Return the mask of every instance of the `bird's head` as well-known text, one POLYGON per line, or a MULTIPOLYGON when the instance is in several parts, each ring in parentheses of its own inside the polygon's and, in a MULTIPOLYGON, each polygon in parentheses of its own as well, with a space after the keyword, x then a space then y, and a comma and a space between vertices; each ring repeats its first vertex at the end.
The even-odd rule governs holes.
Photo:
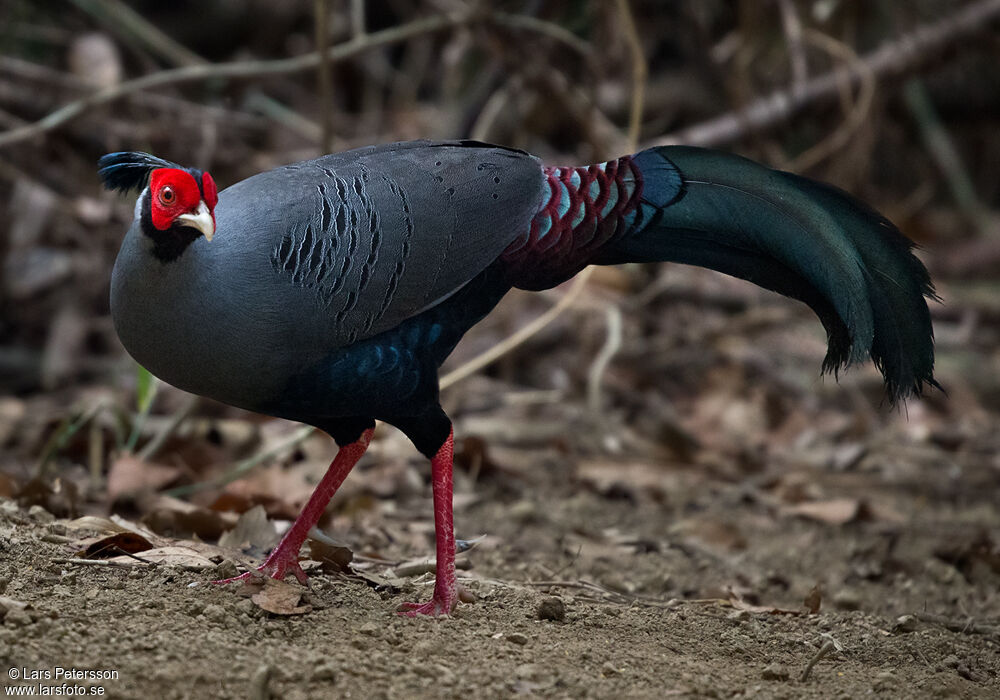
POLYGON ((137 211, 144 232, 153 239, 156 253, 168 260, 174 259, 192 242, 202 235, 210 242, 215 233, 215 208, 218 201, 218 193, 214 180, 208 172, 183 167, 148 154, 136 152, 118 152, 103 156, 99 162, 99 174, 106 188, 123 192, 142 190, 137 211))
POLYGON ((152 225, 159 231, 165 231, 175 226, 189 227, 201 232, 210 242, 215 232, 214 210, 218 199, 216 186, 210 174, 206 172, 200 173, 200 180, 197 172, 178 168, 156 168, 150 174, 150 217, 152 225))

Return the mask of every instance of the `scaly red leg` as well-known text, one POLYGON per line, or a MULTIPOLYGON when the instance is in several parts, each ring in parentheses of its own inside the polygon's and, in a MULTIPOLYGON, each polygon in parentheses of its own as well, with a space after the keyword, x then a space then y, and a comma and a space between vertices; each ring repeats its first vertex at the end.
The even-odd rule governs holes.
POLYGON ((313 492, 299 516, 264 563, 254 571, 249 571, 239 576, 213 582, 219 585, 247 579, 262 574, 281 580, 290 572, 304 585, 308 579, 298 562, 299 552, 309 532, 318 522, 330 500, 355 465, 365 452, 373 436, 374 428, 366 429, 357 441, 341 447, 328 470, 313 492))
POLYGON ((453 430, 432 460, 432 481, 435 522, 436 550, 436 578, 433 598, 425 604, 403 603, 400 612, 408 616, 427 615, 435 616, 451 613, 458 601, 458 589, 456 579, 455 559, 456 547, 454 534, 452 502, 453 490, 452 472, 453 464, 453 430))

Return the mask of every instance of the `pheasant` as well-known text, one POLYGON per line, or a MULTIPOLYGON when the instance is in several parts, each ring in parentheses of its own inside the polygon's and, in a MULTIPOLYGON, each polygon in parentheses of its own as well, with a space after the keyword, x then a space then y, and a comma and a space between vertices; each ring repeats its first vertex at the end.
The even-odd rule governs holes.
POLYGON ((99 160, 99 173, 106 188, 141 191, 112 274, 111 307, 115 328, 129 353, 156 376, 182 389, 249 410, 309 424, 331 435, 340 451, 295 522, 257 571, 281 579, 289 573, 306 582, 297 558, 305 537, 371 441, 377 418, 398 427, 431 462, 437 558, 435 588, 430 602, 405 604, 405 615, 450 614, 458 601, 452 509, 453 426, 439 403, 438 369, 463 335, 492 310, 509 289, 543 290, 564 282, 589 265, 668 261, 712 268, 806 303, 817 314, 829 337, 823 369, 831 371, 870 358, 883 374, 889 399, 896 400, 935 386, 933 336, 926 298, 934 295, 928 272, 912 252, 913 244, 885 218, 839 189, 726 153, 682 146, 659 147, 588 167, 550 167, 524 151, 472 141, 442 142, 415 141, 362 148, 262 172, 218 192, 210 174, 137 152, 110 153, 99 160))

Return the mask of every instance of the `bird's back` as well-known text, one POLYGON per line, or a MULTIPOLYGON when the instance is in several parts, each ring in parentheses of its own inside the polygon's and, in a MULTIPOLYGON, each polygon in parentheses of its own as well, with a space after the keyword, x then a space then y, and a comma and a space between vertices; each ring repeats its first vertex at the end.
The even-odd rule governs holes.
POLYGON ((545 180, 538 160, 519 151, 467 142, 413 142, 360 149, 279 168, 243 180, 219 194, 214 240, 197 240, 178 260, 164 264, 145 253, 144 233, 134 224, 120 254, 113 279, 112 308, 119 334, 129 351, 157 376, 186 389, 254 410, 281 391, 289 378, 338 349, 378 335, 450 296, 488 267, 529 224, 542 199, 545 180))

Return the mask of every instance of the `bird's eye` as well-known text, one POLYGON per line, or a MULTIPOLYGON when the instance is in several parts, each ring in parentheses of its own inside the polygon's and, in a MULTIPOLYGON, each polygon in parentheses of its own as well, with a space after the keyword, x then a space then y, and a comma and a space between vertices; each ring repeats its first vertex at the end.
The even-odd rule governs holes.
POLYGON ((161 189, 159 194, 159 198, 162 204, 167 205, 173 204, 176 198, 176 196, 173 190, 170 186, 166 186, 161 189))

